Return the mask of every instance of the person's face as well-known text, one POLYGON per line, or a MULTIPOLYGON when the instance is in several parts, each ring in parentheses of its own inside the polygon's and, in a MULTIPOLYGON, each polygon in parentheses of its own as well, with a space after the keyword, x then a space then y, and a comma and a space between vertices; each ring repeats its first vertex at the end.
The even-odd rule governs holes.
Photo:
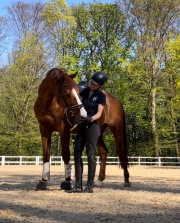
POLYGON ((91 91, 92 89, 94 91, 99 89, 100 87, 100 85, 96 84, 91 81, 90 84, 91 91))

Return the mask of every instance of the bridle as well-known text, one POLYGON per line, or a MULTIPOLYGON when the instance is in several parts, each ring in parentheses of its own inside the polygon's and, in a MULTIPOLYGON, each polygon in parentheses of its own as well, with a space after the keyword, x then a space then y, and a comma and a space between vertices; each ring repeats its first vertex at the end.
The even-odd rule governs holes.
POLYGON ((78 105, 69 106, 67 102, 64 97, 63 92, 62 94, 62 89, 66 87, 68 85, 66 84, 62 84, 64 85, 59 84, 58 102, 59 105, 60 97, 61 97, 66 107, 66 117, 68 122, 71 127, 75 126, 77 123, 78 122, 77 117, 76 117, 80 110, 83 106, 82 104, 78 105))

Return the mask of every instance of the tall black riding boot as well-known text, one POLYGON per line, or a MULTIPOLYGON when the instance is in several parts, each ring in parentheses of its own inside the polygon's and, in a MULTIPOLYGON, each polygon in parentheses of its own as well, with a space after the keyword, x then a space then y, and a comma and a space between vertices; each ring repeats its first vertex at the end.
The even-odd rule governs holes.
POLYGON ((83 189, 83 193, 93 193, 93 187, 95 174, 96 168, 96 160, 95 155, 91 155, 89 156, 88 157, 88 178, 86 186, 84 190, 83 189))
POLYGON ((76 157, 74 160, 75 166, 75 184, 74 188, 69 192, 72 193, 81 193, 82 191, 82 165, 83 167, 82 163, 82 159, 80 157, 76 157))

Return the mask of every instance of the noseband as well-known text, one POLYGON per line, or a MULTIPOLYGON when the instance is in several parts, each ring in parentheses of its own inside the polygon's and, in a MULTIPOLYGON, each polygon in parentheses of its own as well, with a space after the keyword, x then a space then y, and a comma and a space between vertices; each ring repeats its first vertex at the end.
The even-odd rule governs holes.
POLYGON ((76 116, 79 112, 80 110, 83 106, 82 104, 78 105, 69 106, 64 97, 62 91, 63 88, 67 86, 67 84, 61 85, 59 83, 59 87, 58 102, 59 105, 60 96, 62 98, 64 103, 66 106, 66 114, 67 120, 70 125, 71 126, 75 126, 73 125, 77 124, 77 120, 76 116))

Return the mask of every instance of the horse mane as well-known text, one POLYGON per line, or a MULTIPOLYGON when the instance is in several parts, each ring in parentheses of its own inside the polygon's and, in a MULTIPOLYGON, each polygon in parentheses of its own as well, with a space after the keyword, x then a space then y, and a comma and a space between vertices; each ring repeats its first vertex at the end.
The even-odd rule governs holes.
POLYGON ((61 73, 66 74, 68 75, 67 70, 64 68, 59 68, 61 69, 57 68, 53 68, 47 72, 46 77, 51 76, 55 76, 61 73))

